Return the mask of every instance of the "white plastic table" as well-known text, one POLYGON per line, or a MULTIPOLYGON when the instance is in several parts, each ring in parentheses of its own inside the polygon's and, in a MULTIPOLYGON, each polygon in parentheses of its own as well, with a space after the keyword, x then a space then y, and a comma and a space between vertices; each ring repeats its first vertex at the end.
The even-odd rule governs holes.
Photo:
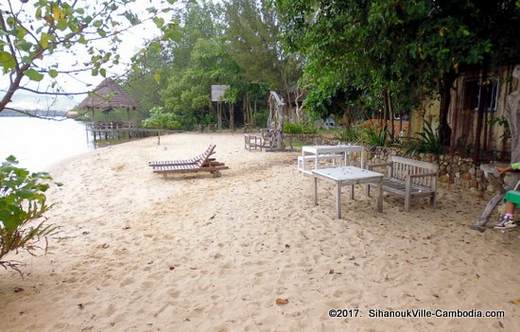
POLYGON ((332 182, 336 184, 336 215, 339 220, 341 217, 341 187, 346 185, 363 184, 374 184, 378 186, 377 207, 378 212, 383 212, 383 180, 384 176, 383 174, 360 168, 352 166, 344 166, 346 167, 328 168, 313 170, 312 174, 314 178, 314 204, 318 206, 317 197, 318 178, 332 182))
MULTIPOLYGON (((319 156, 326 154, 344 154, 344 162, 347 167, 347 158, 350 153, 357 152, 361 152, 361 168, 365 167, 364 166, 364 150, 363 146, 357 145, 311 145, 307 146, 302 146, 302 159, 305 160, 306 154, 314 156, 315 160, 315 165, 314 169, 318 169, 319 163, 319 156)), ((302 170, 305 174, 305 163, 304 161, 302 170)))

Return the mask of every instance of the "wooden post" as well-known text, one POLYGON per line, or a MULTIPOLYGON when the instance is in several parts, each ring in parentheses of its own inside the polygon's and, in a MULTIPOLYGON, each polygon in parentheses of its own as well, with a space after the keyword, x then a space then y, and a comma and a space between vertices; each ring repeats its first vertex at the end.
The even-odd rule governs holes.
POLYGON ((383 178, 381 178, 378 186, 378 190, 377 207, 378 212, 383 212, 383 178))
POLYGON ((409 174, 406 177, 405 184, 405 188, 404 207, 405 211, 407 211, 408 212, 410 208, 411 192, 411 178, 409 174))
POLYGON ((341 219, 341 184, 338 180, 336 188, 336 215, 338 219, 341 219))
POLYGON ((217 103, 217 127, 219 130, 222 129, 222 110, 221 103, 219 100, 217 103))
POLYGON ((317 176, 314 176, 314 204, 317 205, 318 205, 317 197, 318 185, 318 180, 317 176))

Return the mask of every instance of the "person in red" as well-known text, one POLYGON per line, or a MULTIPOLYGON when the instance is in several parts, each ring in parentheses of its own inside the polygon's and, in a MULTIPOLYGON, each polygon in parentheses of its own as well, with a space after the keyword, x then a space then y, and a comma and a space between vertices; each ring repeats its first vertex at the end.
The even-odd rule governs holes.
MULTIPOLYGON (((505 212, 500 218, 498 222, 495 227, 495 229, 507 229, 516 227, 518 225, 515 223, 514 216, 515 208, 520 206, 520 191, 511 190, 506 193, 505 198, 506 203, 505 208, 505 212)), ((516 171, 520 171, 520 162, 511 164, 511 166, 507 167, 497 167, 497 170, 501 175, 509 172, 516 171)))

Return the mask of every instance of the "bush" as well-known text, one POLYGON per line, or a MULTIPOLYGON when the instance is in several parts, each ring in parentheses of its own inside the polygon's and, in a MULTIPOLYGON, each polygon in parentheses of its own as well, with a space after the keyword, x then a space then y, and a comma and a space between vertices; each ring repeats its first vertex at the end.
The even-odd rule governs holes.
POLYGON ((286 122, 285 124, 284 122, 283 132, 287 134, 316 134, 317 130, 312 124, 308 123, 296 123, 286 122))
POLYGON ((347 128, 345 128, 337 133, 336 132, 335 138, 343 142, 353 143, 357 143, 361 141, 361 136, 362 132, 360 128, 356 126, 351 126, 347 128))
POLYGON ((436 155, 439 155, 443 153, 443 148, 437 131, 433 129, 431 124, 429 121, 425 121, 424 123, 422 132, 418 134, 420 136, 416 139, 413 139, 408 142, 406 152, 407 155, 414 155, 418 153, 428 153, 436 155))
POLYGON ((45 220, 35 224, 29 225, 32 220, 42 217, 45 212, 51 207, 46 204, 46 198, 45 193, 49 187, 46 182, 52 178, 46 173, 34 173, 30 174, 28 170, 16 166, 18 163, 14 157, 10 155, 0 166, 0 266, 14 269, 20 272, 17 267, 20 263, 10 260, 3 260, 4 256, 8 253, 13 251, 17 252, 22 249, 32 254, 38 248, 37 244, 39 240, 53 233, 56 228, 50 225, 44 225, 45 220))
POLYGON ((169 112, 165 112, 162 107, 155 107, 150 110, 150 116, 141 123, 145 128, 162 129, 178 129, 183 128, 177 116, 173 113, 169 112))
POLYGON ((361 137, 363 142, 364 143, 371 146, 386 146, 388 142, 387 137, 387 132, 383 127, 383 129, 376 127, 371 127, 373 126, 365 128, 364 128, 361 133, 361 137))
POLYGON ((253 115, 255 122, 255 124, 257 127, 264 128, 266 127, 267 120, 269 115, 269 111, 267 110, 260 110, 256 112, 253 115))

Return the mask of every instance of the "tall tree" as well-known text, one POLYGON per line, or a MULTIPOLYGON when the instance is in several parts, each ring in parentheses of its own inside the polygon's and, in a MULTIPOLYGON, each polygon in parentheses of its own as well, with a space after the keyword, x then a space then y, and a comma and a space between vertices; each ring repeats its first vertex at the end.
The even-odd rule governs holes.
MULTIPOLYGON (((441 96, 440 133, 444 144, 449 142, 450 129, 447 123, 447 115, 451 87, 459 72, 470 66, 507 63, 520 53, 519 40, 515 35, 519 22, 519 12, 514 0, 504 0, 496 2, 486 2, 465 0, 449 1, 421 0, 417 1, 383 0, 364 1, 358 0, 335 1, 293 0, 278 0, 276 3, 281 15, 285 37, 292 49, 306 55, 305 77, 313 89, 323 88, 329 91, 361 91, 353 95, 346 93, 347 97, 361 98, 364 103, 376 107, 396 104, 398 108, 409 107, 419 100, 421 96, 441 96), (338 84, 334 86, 334 77, 349 78, 338 80, 338 84)), ((317 96, 330 97, 331 93, 326 91, 316 94, 311 91, 309 97, 317 96)))
POLYGON ((297 82, 301 74, 300 62, 297 56, 286 51, 282 45, 278 15, 275 8, 271 6, 271 2, 266 0, 259 1, 249 0, 229 0, 225 5, 226 38, 229 51, 233 58, 241 68, 246 80, 253 83, 266 83, 271 89, 280 91, 287 100, 291 100, 291 94, 297 87, 297 82))

